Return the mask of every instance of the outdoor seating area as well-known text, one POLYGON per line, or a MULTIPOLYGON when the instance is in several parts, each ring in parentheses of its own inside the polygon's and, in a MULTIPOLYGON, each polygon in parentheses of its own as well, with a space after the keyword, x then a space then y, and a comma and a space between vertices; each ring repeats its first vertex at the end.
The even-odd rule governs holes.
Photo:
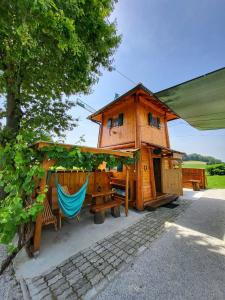
MULTIPOLYGON (((53 170, 51 167, 55 165, 55 160, 45 159, 42 164, 45 171, 45 175, 38 187, 39 193, 47 188, 48 192, 44 201, 44 208, 43 212, 39 214, 36 221, 33 242, 33 253, 37 255, 41 246, 42 228, 52 224, 56 230, 60 230, 68 219, 75 219, 79 222, 80 218, 80 214, 83 209, 87 208, 90 214, 93 214, 93 223, 98 224, 103 224, 108 210, 110 210, 113 217, 116 218, 120 217, 120 209, 122 204, 124 207, 125 215, 128 216, 129 196, 129 167, 127 167, 126 178, 124 187, 125 192, 123 197, 119 196, 116 191, 112 182, 113 173, 105 170, 105 166, 90 172, 75 169, 65 170, 53 170)), ((133 158, 133 152, 125 151, 118 151, 107 149, 100 149, 88 147, 78 147, 81 152, 89 153, 106 154, 117 157, 129 158, 133 158)), ((33 146, 39 149, 51 145, 51 143, 39 142, 33 146)), ((60 148, 72 149, 73 145, 57 144, 60 148)))
POLYGON ((50 225, 44 228, 42 232, 40 254, 34 258, 28 258, 25 250, 20 252, 15 261, 14 264, 17 277, 31 278, 38 275, 59 264, 79 252, 91 246, 97 242, 119 231, 123 231, 124 230, 138 221, 149 212, 145 211, 140 213, 132 209, 129 210, 129 215, 127 218, 125 214, 124 206, 121 206, 120 211, 120 218, 115 219, 111 214, 110 210, 107 210, 104 224, 100 225, 93 223, 93 216, 90 212, 88 207, 85 207, 81 210, 79 223, 76 218, 72 219, 64 219, 62 227, 60 230, 56 231, 53 225, 50 225))

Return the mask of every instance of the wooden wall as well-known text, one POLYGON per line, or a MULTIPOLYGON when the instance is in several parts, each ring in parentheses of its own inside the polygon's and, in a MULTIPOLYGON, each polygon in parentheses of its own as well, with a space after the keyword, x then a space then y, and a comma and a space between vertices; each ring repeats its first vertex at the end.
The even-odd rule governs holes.
POLYGON ((157 111, 153 109, 153 108, 142 102, 141 101, 140 112, 140 137, 142 142, 150 143, 160 145, 165 147, 169 147, 168 142, 167 144, 166 130, 166 126, 164 117, 162 116, 162 112, 157 111), (154 117, 159 117, 160 119, 161 129, 153 127, 148 124, 148 113, 150 112, 152 113, 154 117))
POLYGON ((102 130, 100 130, 99 147, 105 147, 118 145, 122 145, 128 143, 134 142, 135 138, 135 117, 133 97, 131 97, 124 101, 123 103, 104 113, 102 119, 102 130), (123 125, 121 126, 111 128, 111 129, 107 128, 108 119, 113 119, 117 118, 120 113, 123 113, 124 115, 123 125))
POLYGON ((207 182, 206 173, 205 169, 201 169, 187 168, 182 168, 182 179, 183 187, 188 188, 192 188, 192 183, 188 182, 188 180, 200 180, 200 188, 205 189, 206 189, 207 185, 207 182))
MULTIPOLYGON (((85 181, 88 173, 82 172, 74 172, 66 171, 64 172, 57 172, 58 176, 59 183, 63 186, 67 186, 70 193, 71 194, 75 193, 76 192, 81 188, 85 181)), ((104 172, 91 172, 89 178, 89 182, 87 188, 87 193, 90 193, 97 192, 99 188, 102 191, 106 191, 110 189, 110 178, 112 174, 111 172, 106 172, 102 171, 104 172)), ((53 173, 52 175, 49 184, 49 188, 54 187, 55 187, 55 177, 53 173)))
MULTIPOLYGON (((130 96, 126 98, 125 97, 124 101, 118 104, 104 112, 102 116, 102 124, 101 128, 99 132, 99 142, 98 147, 110 147, 127 144, 135 142, 136 138, 136 117, 135 110, 137 109, 134 100, 134 96, 130 96), (108 119, 113 119, 117 118, 120 113, 124 113, 124 124, 121 126, 110 128, 112 129, 107 128, 108 119)), ((139 120, 138 128, 137 129, 139 133, 138 135, 141 142, 145 142, 163 146, 165 147, 169 147, 169 140, 167 132, 166 123, 165 112, 161 109, 155 104, 147 100, 140 96, 139 106, 139 110, 138 114, 139 120), (148 113, 151 112, 154 117, 160 118, 160 122, 161 128, 156 128, 148 125, 148 113)))

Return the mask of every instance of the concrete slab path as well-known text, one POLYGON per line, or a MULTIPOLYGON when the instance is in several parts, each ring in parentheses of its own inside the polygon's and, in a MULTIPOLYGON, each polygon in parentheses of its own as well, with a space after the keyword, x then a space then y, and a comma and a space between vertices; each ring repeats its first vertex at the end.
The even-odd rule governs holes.
POLYGON ((183 300, 196 299, 200 300, 213 299, 219 300, 225 299, 225 190, 208 190, 201 194, 202 198, 195 200, 182 217, 177 219, 174 223, 168 223, 169 230, 163 234, 160 238, 154 241, 149 249, 144 252, 127 270, 122 273, 112 282, 108 286, 105 290, 98 295, 97 299, 130 299, 163 299, 183 300))

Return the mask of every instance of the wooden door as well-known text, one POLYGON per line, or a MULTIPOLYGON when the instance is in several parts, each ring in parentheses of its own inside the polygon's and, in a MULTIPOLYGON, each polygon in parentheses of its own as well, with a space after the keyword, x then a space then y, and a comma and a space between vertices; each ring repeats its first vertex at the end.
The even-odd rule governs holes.
POLYGON ((162 191, 161 174, 161 158, 153 158, 153 162, 154 172, 155 185, 156 193, 161 193, 162 191))
POLYGON ((162 183, 162 192, 172 194, 181 195, 183 194, 182 185, 182 173, 181 164, 175 162, 177 161, 169 158, 162 158, 161 161, 161 165, 162 183))

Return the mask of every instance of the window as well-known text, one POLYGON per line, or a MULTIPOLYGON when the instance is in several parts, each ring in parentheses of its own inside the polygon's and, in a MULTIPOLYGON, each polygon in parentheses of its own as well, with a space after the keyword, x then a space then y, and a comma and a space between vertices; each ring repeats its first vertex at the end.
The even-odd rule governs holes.
POLYGON ((152 113, 149 113, 148 116, 148 124, 152 126, 153 127, 160 129, 161 127, 160 118, 158 117, 153 116, 152 113))
POLYGON ((117 118, 114 119, 110 118, 108 119, 107 126, 109 128, 121 126, 123 125, 124 115, 123 113, 120 113, 117 118))

